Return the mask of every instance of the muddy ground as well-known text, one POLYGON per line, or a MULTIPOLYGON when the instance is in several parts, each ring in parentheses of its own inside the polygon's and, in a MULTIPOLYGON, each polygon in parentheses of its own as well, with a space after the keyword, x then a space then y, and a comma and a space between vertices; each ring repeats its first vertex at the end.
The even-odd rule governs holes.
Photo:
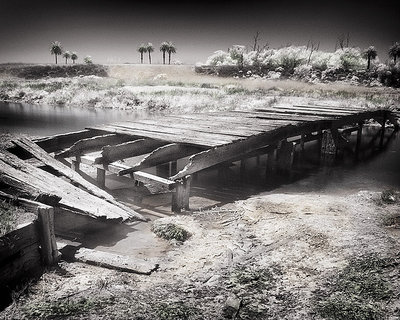
POLYGON ((166 252, 158 258, 159 269, 148 276, 116 271, 80 263, 60 262, 58 266, 42 276, 39 281, 28 284, 15 298, 15 303, 2 313, 3 319, 49 319, 62 317, 68 319, 398 319, 400 315, 400 255, 399 251, 400 221, 400 204, 396 195, 385 202, 380 192, 363 191, 346 196, 332 196, 320 193, 294 194, 285 193, 263 194, 218 208, 184 215, 158 219, 156 224, 171 223, 185 229, 191 236, 185 241, 166 240, 166 252))

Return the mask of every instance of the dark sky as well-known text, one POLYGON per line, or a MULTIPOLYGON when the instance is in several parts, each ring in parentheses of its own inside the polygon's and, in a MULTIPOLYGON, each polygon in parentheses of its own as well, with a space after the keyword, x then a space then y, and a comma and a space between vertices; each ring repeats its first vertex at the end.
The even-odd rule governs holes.
POLYGON ((378 54, 383 61, 387 59, 387 49, 394 41, 400 41, 400 1, 347 1, 343 0, 319 1, 289 1, 285 0, 265 1, 244 0, 240 1, 165 1, 161 4, 154 1, 135 1, 125 2, 117 0, 101 1, 88 0, 74 1, 54 1, 0 0, 0 62, 37 62, 44 63, 53 62, 53 58, 49 53, 49 44, 55 40, 60 41, 65 49, 77 52, 80 58, 90 54, 96 63, 112 63, 139 62, 139 54, 135 51, 142 42, 152 42, 156 49, 153 55, 153 63, 161 63, 161 55, 158 48, 161 41, 172 41, 177 47, 177 53, 173 58, 185 63, 205 62, 208 56, 218 49, 226 50, 234 44, 251 45, 254 34, 259 31, 262 44, 268 42, 271 47, 279 47, 287 44, 304 45, 310 40, 321 43, 320 48, 333 52, 338 35, 349 33, 351 46, 366 47, 373 44, 378 50, 378 54))

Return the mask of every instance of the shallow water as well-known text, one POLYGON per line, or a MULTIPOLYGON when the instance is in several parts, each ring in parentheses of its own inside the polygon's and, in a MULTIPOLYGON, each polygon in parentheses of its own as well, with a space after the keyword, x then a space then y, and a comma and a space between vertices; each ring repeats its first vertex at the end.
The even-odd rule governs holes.
POLYGON ((8 103, 0 102, 0 133, 20 133, 38 136, 45 136, 84 129, 85 127, 121 121, 136 119, 140 114, 136 112, 128 110, 112 109, 94 109, 60 106, 55 106, 35 105, 20 103, 8 103))

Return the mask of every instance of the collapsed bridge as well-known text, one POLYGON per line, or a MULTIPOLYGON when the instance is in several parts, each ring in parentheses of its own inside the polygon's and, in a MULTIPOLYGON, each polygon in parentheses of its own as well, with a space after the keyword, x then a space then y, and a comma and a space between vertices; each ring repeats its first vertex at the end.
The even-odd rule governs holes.
POLYGON ((109 173, 130 177, 137 186, 144 186, 153 193, 162 192, 170 192, 172 196, 171 208, 174 213, 189 209, 190 188, 192 179, 205 169, 220 169, 233 162, 267 154, 266 173, 275 165, 284 170, 290 170, 296 148, 304 149, 307 142, 318 140, 322 160, 334 158, 338 149, 347 140, 343 137, 355 131, 357 136, 353 154, 357 155, 361 144, 363 125, 372 119, 379 123, 381 127, 378 138, 382 144, 385 138, 385 128, 389 126, 398 129, 398 120, 395 113, 388 110, 357 107, 346 107, 318 104, 314 105, 280 106, 260 108, 247 111, 233 111, 191 114, 187 115, 173 114, 91 127, 84 130, 34 140, 20 139, 14 141, 15 147, 10 149, 11 154, 2 154, 0 160, 3 178, 0 182, 18 190, 18 182, 4 179, 4 172, 8 170, 10 175, 16 174, 18 167, 25 173, 21 180, 29 179, 29 173, 44 184, 46 180, 51 181, 52 188, 43 188, 46 193, 59 195, 65 209, 74 210, 96 217, 146 220, 142 216, 118 202, 103 190, 106 185, 106 178, 109 173), (96 171, 97 187, 82 178, 81 164, 92 166, 96 171), (68 178, 75 188, 57 180, 52 181, 51 175, 58 177, 62 176, 68 178), (33 168, 45 169, 47 176, 33 168), (91 196, 90 200, 83 201, 85 193, 91 196), (14 164, 15 172, 6 166, 14 164), (85 204, 77 204, 81 200, 85 204), (181 165, 177 165, 178 159, 181 165))

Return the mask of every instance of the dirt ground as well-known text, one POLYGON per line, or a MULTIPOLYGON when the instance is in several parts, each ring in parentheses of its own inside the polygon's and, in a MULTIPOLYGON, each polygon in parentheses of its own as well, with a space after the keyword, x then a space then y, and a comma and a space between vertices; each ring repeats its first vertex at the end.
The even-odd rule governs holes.
POLYGON ((58 267, 43 275, 39 280, 26 286, 23 294, 15 296, 15 303, 2 313, 3 319, 51 319, 63 315, 68 319, 398 319, 400 315, 400 269, 399 265, 400 203, 387 203, 382 200, 379 192, 362 191, 348 196, 332 196, 318 193, 296 194, 281 193, 260 195, 215 209, 190 214, 159 219, 156 223, 172 223, 189 231, 190 238, 184 242, 166 241, 166 252, 158 258, 159 269, 148 276, 121 272, 79 263, 61 262, 58 267))

